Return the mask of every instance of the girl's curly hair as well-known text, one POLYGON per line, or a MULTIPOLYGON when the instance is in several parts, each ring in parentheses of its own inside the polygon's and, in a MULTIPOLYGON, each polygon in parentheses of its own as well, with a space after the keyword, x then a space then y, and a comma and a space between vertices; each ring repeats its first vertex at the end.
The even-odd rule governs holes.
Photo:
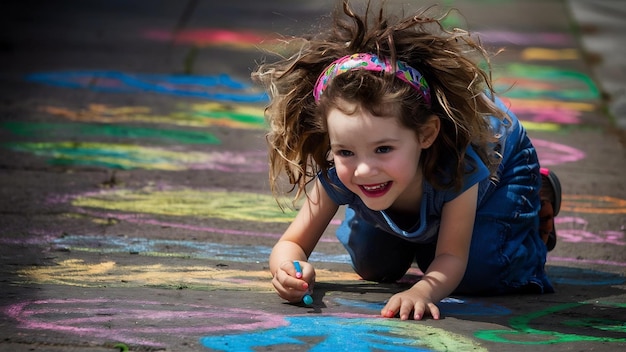
POLYGON ((507 115, 495 106, 489 67, 489 57, 478 41, 462 30, 446 30, 441 23, 447 14, 435 18, 427 16, 428 9, 402 19, 387 16, 382 7, 376 12, 367 5, 364 16, 356 14, 345 0, 341 11, 336 11, 330 28, 320 33, 295 40, 304 40, 303 45, 295 55, 273 63, 261 64, 252 78, 264 85, 270 97, 270 102, 265 111, 270 130, 266 137, 269 147, 271 190, 277 195, 279 175, 285 173, 292 188, 297 190, 296 199, 306 190, 306 185, 314 179, 319 172, 328 170, 333 164, 329 154, 330 148, 326 124, 327 113, 337 105, 338 99, 352 102, 378 116, 399 116, 402 124, 419 134, 421 126, 432 115, 438 116, 441 122, 440 133, 431 147, 423 151, 421 165, 425 179, 434 186, 440 188, 458 188, 462 186, 463 175, 473 165, 466 165, 465 151, 471 143, 494 176, 499 160, 489 146, 495 137, 484 117, 493 116, 504 119, 507 115), (315 102, 312 92, 318 77, 327 66, 337 59, 355 53, 371 53, 390 58, 392 62, 402 60, 423 74, 431 90, 432 105, 426 106, 416 90, 393 75, 361 70, 347 72, 334 78, 319 101, 315 102), (485 63, 487 70, 479 68, 485 63))

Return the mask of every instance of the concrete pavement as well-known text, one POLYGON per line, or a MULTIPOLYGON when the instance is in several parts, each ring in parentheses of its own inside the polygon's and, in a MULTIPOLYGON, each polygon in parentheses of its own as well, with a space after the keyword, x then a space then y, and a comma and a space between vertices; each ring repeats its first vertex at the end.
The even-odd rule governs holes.
MULTIPOLYGON (((312 307, 285 304, 272 291, 267 264, 269 250, 294 214, 281 212, 268 191, 263 120, 264 95, 248 79, 264 50, 277 49, 276 33, 295 34, 307 31, 332 9, 332 1, 208 1, 140 0, 48 1, 24 0, 0 4, 0 351, 305 351, 523 351, 533 348, 548 351, 617 351, 626 348, 626 199, 623 131, 616 127, 624 117, 618 98, 622 62, 616 59, 622 47, 603 43, 601 50, 591 46, 590 32, 577 30, 594 22, 607 37, 617 38, 611 21, 598 21, 588 13, 598 10, 581 1, 448 0, 443 5, 458 7, 465 17, 451 16, 449 25, 466 24, 491 48, 506 48, 494 61, 496 83, 528 129, 543 164, 557 171, 564 188, 563 206, 557 222, 559 241, 548 259, 548 271, 558 293, 543 296, 451 297, 440 304, 445 319, 401 322, 377 317, 384 300, 416 279, 414 271, 398 284, 380 285, 360 280, 351 270, 346 254, 332 234, 341 219, 337 217, 312 256, 319 274, 312 307), (599 64, 614 63, 612 71, 599 64)), ((415 9, 423 3, 389 1, 390 6, 415 9)), ((619 14, 619 2, 604 1, 615 7, 612 13, 619 14)))

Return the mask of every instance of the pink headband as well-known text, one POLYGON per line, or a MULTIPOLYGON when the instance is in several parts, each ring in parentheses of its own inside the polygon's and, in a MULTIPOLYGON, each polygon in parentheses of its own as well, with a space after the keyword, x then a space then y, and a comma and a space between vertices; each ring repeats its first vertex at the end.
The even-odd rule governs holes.
POLYGON ((389 59, 368 53, 358 53, 345 56, 331 63, 322 73, 317 80, 313 92, 316 103, 330 83, 332 79, 339 75, 349 71, 362 69, 370 71, 391 73, 402 80, 408 83, 420 92, 427 105, 430 106, 431 102, 430 90, 426 81, 421 73, 409 65, 402 61, 397 61, 395 69, 392 65, 389 59))

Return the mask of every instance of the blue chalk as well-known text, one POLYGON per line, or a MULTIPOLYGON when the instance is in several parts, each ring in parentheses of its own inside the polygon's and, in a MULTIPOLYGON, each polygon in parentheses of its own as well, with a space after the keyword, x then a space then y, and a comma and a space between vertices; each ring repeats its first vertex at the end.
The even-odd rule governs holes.
POLYGON ((296 270, 296 274, 298 275, 298 274, 302 275, 302 271, 299 261, 293 261, 294 266, 296 270))
POLYGON ((308 294, 307 294, 303 296, 303 303, 306 305, 312 305, 313 303, 313 298, 308 294))

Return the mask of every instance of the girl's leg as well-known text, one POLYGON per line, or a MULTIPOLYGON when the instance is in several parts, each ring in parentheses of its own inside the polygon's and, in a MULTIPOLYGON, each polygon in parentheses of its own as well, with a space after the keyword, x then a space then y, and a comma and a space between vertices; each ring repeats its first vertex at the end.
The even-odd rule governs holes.
POLYGON ((365 280, 379 282, 391 282, 396 281, 402 277, 410 267, 415 256, 415 249, 416 245, 381 230, 360 219, 351 208, 347 208, 344 220, 336 232, 339 240, 350 254, 355 272, 365 280))

